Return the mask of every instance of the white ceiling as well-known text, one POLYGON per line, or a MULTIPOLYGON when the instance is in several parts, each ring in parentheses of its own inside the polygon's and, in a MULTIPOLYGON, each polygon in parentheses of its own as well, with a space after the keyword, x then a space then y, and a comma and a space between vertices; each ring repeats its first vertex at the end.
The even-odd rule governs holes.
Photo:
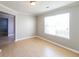
POLYGON ((74 2, 72 1, 37 1, 35 6, 31 6, 29 1, 0 1, 0 3, 18 12, 24 13, 33 14, 34 15, 43 13, 48 11, 51 10, 64 6, 70 4, 74 2), (45 7, 50 7, 48 8, 45 7))

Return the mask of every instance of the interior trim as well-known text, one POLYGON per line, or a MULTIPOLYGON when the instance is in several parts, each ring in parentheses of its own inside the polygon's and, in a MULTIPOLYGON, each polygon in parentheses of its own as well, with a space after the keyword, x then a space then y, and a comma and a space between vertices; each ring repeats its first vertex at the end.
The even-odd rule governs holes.
POLYGON ((78 51, 74 49, 72 49, 68 47, 62 45, 55 42, 53 42, 41 36, 35 36, 46 41, 51 43, 60 47, 68 50, 75 53, 79 54, 79 51, 78 51))
POLYGON ((16 39, 15 38, 15 42, 23 40, 33 38, 37 36, 29 36, 27 37, 16 39))
POLYGON ((46 41, 51 43, 55 45, 68 50, 75 53, 79 54, 79 51, 78 51, 74 49, 72 49, 68 47, 62 45, 52 41, 48 40, 45 38, 41 36, 32 36, 28 37, 17 39, 14 41, 16 42, 20 40, 28 39, 36 37, 46 41))

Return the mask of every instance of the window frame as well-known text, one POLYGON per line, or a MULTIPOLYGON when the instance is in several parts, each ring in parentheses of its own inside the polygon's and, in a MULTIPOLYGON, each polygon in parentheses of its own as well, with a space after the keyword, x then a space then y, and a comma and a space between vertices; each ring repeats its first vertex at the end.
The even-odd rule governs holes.
POLYGON ((65 37, 63 35, 61 36, 60 34, 60 36, 56 34, 52 34, 46 33, 46 32, 45 28, 46 30, 45 25, 46 27, 45 22, 45 18, 48 17, 52 17, 50 16, 45 16, 44 19, 44 33, 48 35, 59 37, 67 39, 70 39, 70 13, 68 12, 65 13, 53 15, 52 16, 62 15, 63 14, 67 14, 68 13, 69 14, 68 18, 69 16, 69 20, 68 24, 69 22, 68 30, 69 28, 68 32, 69 30, 68 35, 69 36, 65 37))

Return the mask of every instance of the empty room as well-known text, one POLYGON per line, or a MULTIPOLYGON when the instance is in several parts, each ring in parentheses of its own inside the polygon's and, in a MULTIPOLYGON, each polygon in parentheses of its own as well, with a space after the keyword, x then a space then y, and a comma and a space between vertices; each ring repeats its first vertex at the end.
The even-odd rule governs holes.
POLYGON ((79 1, 0 1, 0 57, 79 57, 79 1))

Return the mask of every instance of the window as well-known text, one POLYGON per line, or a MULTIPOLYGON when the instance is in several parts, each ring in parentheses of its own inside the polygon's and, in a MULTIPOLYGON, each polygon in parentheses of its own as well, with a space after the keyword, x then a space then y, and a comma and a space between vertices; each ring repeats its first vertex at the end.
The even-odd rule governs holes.
POLYGON ((69 39, 69 20, 70 14, 68 13, 63 13, 65 14, 60 14, 52 16, 45 17, 44 22, 45 22, 44 25, 45 26, 44 31, 46 34, 54 35, 57 36, 67 38, 69 39))

